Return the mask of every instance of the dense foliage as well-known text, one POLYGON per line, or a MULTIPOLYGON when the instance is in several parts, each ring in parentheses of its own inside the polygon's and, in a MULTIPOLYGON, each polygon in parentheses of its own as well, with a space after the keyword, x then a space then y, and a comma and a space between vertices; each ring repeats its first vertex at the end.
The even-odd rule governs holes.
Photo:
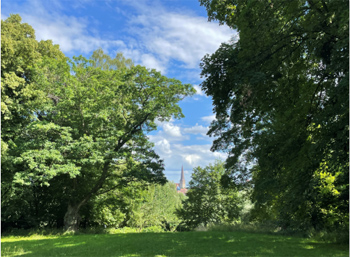
POLYGON ((209 134, 218 137, 213 143, 212 150, 228 151, 229 156, 226 162, 228 180, 225 184, 253 184, 254 216, 259 220, 273 220, 283 228, 309 229, 338 228, 348 229, 349 179, 349 12, 349 2, 338 0, 252 1, 238 0, 201 0, 201 5, 206 7, 210 20, 214 19, 238 31, 240 39, 223 44, 215 53, 204 57, 201 66, 205 80, 201 85, 207 95, 212 96, 216 120, 211 125, 209 134))
POLYGON ((141 191, 137 195, 133 194, 127 201, 130 209, 130 217, 127 223, 129 227, 135 227, 141 229, 145 227, 150 227, 155 226, 160 227, 164 230, 169 231, 174 231, 181 221, 175 213, 177 209, 180 209, 182 205, 182 201, 185 197, 182 193, 178 193, 176 189, 176 184, 168 182, 166 185, 152 185, 141 191))
POLYGON ((2 21, 1 69, 2 149, 2 220, 5 226, 20 226, 21 219, 26 226, 49 225, 64 225, 66 230, 76 230, 82 218, 80 214, 82 208, 99 195, 128 186, 133 181, 164 184, 166 180, 163 173, 163 162, 153 150, 153 144, 148 140, 147 133, 156 129, 156 120, 163 121, 184 117, 177 102, 194 92, 193 86, 163 76, 155 70, 149 70, 126 59, 119 53, 114 59, 103 53, 101 49, 97 50, 89 60, 81 56, 69 61, 51 41, 36 42, 34 31, 28 24, 22 24, 19 15, 11 15, 6 21, 2 21))
POLYGON ((104 226, 108 228, 118 228, 127 226, 141 230, 152 227, 157 228, 162 231, 174 231, 180 222, 175 213, 176 209, 180 208, 182 204, 182 200, 185 196, 176 192, 176 187, 174 183, 169 182, 164 185, 154 184, 146 184, 138 182, 133 182, 128 186, 118 190, 108 192, 95 198, 91 203, 92 207, 92 211, 88 212, 86 217, 90 226, 104 226))
POLYGON ((224 163, 218 160, 215 164, 211 164, 203 168, 199 167, 194 168, 191 181, 189 183, 189 190, 186 195, 187 197, 183 202, 183 207, 177 212, 183 223, 186 227, 192 229, 204 224, 205 228, 208 224, 231 223, 237 221, 242 207, 242 198, 239 194, 238 191, 231 188, 224 188, 221 184, 222 175, 225 173, 224 163))

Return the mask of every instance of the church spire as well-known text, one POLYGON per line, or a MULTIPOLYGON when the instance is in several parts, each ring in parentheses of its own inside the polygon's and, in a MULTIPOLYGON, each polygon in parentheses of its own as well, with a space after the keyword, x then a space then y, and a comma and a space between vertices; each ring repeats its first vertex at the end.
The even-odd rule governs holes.
POLYGON ((181 174, 180 185, 181 190, 182 188, 186 188, 185 181, 184 173, 183 166, 182 164, 181 174))

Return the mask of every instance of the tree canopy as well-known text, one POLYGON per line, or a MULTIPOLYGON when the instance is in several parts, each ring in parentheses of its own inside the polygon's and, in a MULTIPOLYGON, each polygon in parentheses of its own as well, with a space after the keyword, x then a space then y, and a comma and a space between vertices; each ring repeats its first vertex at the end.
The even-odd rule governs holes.
POLYGON ((274 219, 279 221, 282 227, 317 228, 328 226, 348 227, 349 133, 349 66, 348 62, 349 29, 348 25, 349 11, 349 1, 327 1, 309 0, 287 1, 241 1, 201 0, 200 3, 207 8, 209 19, 216 20, 238 31, 240 39, 222 44, 214 54, 205 56, 202 61, 202 75, 205 79, 201 86, 208 96, 212 96, 216 120, 211 125, 209 134, 217 137, 212 146, 212 150, 222 150, 230 153, 226 163, 230 180, 238 184, 254 184, 253 200, 258 214, 268 210, 274 219))
POLYGON ((222 187, 221 182, 222 177, 225 173, 224 163, 221 161, 216 161, 216 163, 207 166, 203 168, 199 167, 194 168, 191 180, 189 183, 189 190, 186 195, 187 197, 183 202, 183 207, 178 210, 178 216, 182 219, 185 226, 192 229, 200 225, 206 226, 210 224, 217 224, 226 222, 229 223, 239 219, 238 218, 242 207, 242 197, 239 196, 236 189, 222 187))

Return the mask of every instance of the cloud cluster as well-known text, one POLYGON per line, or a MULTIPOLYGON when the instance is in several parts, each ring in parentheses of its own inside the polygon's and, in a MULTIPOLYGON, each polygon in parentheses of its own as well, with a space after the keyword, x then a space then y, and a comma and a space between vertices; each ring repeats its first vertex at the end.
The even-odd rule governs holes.
MULTIPOLYGON (((20 14, 23 21, 31 25, 35 30, 37 40, 52 40, 54 44, 58 44, 64 53, 73 54, 77 53, 82 54, 88 54, 100 47, 104 49, 119 48, 124 48, 125 44, 122 40, 116 39, 111 40, 102 38, 93 28, 94 20, 89 19, 89 17, 77 17, 63 14, 64 5, 62 1, 55 0, 49 1, 32 0, 30 1, 25 1, 19 5, 15 2, 9 6, 5 4, 4 8, 5 10, 10 9, 10 13, 16 12, 20 14)), ((74 1, 72 8, 77 8, 87 3, 87 0, 74 1)), ((7 15, 2 15, 3 17, 7 17, 7 15)))
POLYGON ((222 42, 228 41, 231 37, 233 33, 227 26, 219 26, 215 23, 209 23, 206 17, 194 16, 173 12, 169 12, 159 9, 159 12, 155 13, 154 8, 151 12, 149 7, 145 9, 130 22, 130 26, 133 32, 138 35, 146 51, 150 52, 154 56, 163 63, 167 63, 173 60, 179 61, 187 68, 193 69, 198 67, 199 62, 205 54, 214 52, 218 48, 222 42))
POLYGON ((187 172, 186 179, 188 182, 193 168, 199 166, 203 167, 215 161, 217 159, 225 160, 227 156, 225 153, 217 152, 211 152, 210 150, 212 142, 212 139, 207 136, 208 127, 196 124, 195 126, 189 127, 184 127, 179 125, 175 125, 172 121, 168 123, 159 123, 159 129, 157 133, 149 136, 150 140, 155 144, 155 150, 165 162, 165 173, 169 180, 177 181, 181 170, 182 164, 187 172), (190 139, 192 135, 201 135, 201 140, 197 139, 194 145, 190 139))
MULTIPOLYGON (((132 58, 135 63, 141 64, 149 68, 154 68, 165 73, 175 65, 184 68, 198 70, 200 60, 205 54, 214 52, 222 42, 228 41, 234 32, 226 26, 220 26, 215 23, 209 23, 206 17, 183 13, 168 10, 158 2, 146 1, 106 1, 101 3, 115 11, 115 15, 123 15, 123 38, 120 37, 121 32, 115 33, 113 27, 109 29, 110 31, 101 36, 98 29, 99 21, 92 16, 75 16, 66 14, 67 9, 83 9, 88 5, 97 5, 97 0, 82 0, 74 1, 67 6, 65 2, 58 0, 45 1, 41 0, 27 0, 19 4, 15 2, 10 5, 4 5, 2 9, 19 12, 23 20, 33 26, 36 31, 37 38, 45 40, 52 39, 55 44, 59 44, 62 51, 66 53, 77 54, 88 54, 100 47, 108 52, 122 51, 128 58, 132 58)), ((205 95, 199 90, 199 95, 205 95)))

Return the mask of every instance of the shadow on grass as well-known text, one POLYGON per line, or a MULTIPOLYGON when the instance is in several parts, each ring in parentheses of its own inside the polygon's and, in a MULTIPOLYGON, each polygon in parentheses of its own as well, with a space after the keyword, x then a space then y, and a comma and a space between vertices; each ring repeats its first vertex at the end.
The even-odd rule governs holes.
POLYGON ((2 256, 17 256, 19 255, 28 257, 41 256, 134 256, 348 256, 349 252, 348 245, 330 244, 295 237, 255 234, 243 232, 184 232, 182 233, 141 233, 89 235, 61 236, 56 238, 38 239, 22 238, 15 241, 7 240, 1 240, 2 256))

